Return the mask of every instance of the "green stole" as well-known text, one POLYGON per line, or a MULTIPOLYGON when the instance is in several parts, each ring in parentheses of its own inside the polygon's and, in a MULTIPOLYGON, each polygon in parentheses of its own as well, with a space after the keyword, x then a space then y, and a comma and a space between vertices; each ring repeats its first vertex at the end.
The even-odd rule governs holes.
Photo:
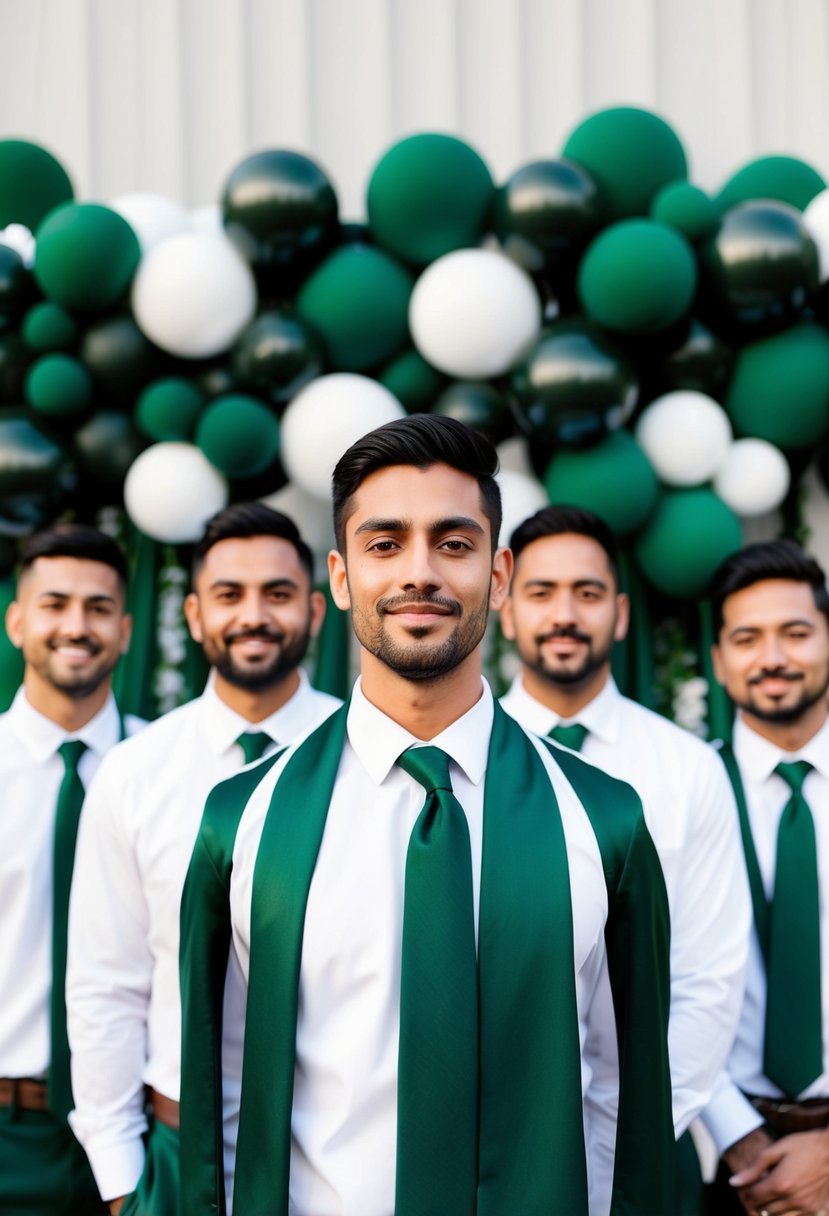
POLYGON ((758 860, 751 830, 745 791, 737 760, 732 747, 729 743, 723 742, 719 749, 719 754, 725 767, 733 789, 738 812, 742 842, 746 863, 753 910, 754 922, 763 959, 766 963, 768 959, 770 924, 769 905, 765 892, 758 860))
MULTIPOLYGON (((588 1205, 569 878, 565 838, 548 772, 531 739, 496 703, 485 790, 479 933, 481 1057, 477 1216, 587 1215, 588 1205), (529 911, 535 932, 526 932, 529 911)), ((243 1216, 283 1216, 287 1214, 298 988, 306 901, 345 740, 347 709, 344 705, 291 754, 273 792, 255 865, 251 910, 251 954, 234 1204, 243 1216)), ((605 932, 619 1046, 621 1080, 611 1216, 662 1216, 670 1210, 675 1152, 667 1049, 669 920, 661 869, 634 790, 571 755, 549 748, 588 813, 601 852, 610 908, 605 932)), ((181 916, 183 1043, 181 1102, 182 1216, 224 1213, 221 1075, 222 1000, 230 937, 228 896, 236 828, 253 790, 277 756, 215 787, 208 800, 184 891, 181 916)))

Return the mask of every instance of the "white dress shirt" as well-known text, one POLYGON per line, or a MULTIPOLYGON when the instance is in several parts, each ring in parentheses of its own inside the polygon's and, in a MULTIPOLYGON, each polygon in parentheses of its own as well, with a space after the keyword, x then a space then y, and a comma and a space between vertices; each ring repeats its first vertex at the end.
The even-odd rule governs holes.
MULTIPOLYGON (((113 696, 81 730, 71 733, 37 711, 29 702, 21 686, 9 710, 0 716, 0 783, 3 809, 0 813, 0 921, 3 945, 0 951, 0 1076, 8 1078, 44 1078, 50 1064, 50 1002, 52 979, 53 852, 56 804, 66 768, 58 749, 67 739, 81 739, 87 746, 77 768, 82 782, 86 787, 105 754, 121 738, 121 722, 113 696)), ((127 718, 126 730, 135 731, 143 724, 139 718, 127 718)))
MULTIPOLYGON (((589 730, 580 753, 592 763, 635 787, 642 800, 646 822, 659 854, 665 878, 671 917, 671 1000, 669 1040, 675 1130, 678 1137, 707 1103, 732 1044, 741 1003, 751 914, 749 893, 733 795, 723 764, 706 744, 664 718, 622 695, 611 678, 597 696, 566 723, 579 722, 589 730)), ((562 719, 527 693, 519 675, 500 703, 528 730, 544 736, 562 719)))
MULTIPOLYGON (((804 781, 803 794, 812 811, 816 836, 819 886, 824 1064, 823 1072, 799 1098, 829 1097, 829 722, 796 753, 784 751, 755 732, 738 716, 733 733, 733 747, 743 782, 754 846, 767 899, 773 895, 777 832, 782 812, 791 796, 791 788, 774 770, 781 761, 808 760, 814 767, 804 781)), ((720 1153, 764 1122, 745 1097, 745 1093, 781 1098, 781 1090, 762 1073, 766 1000, 766 974, 756 932, 752 932, 745 992, 735 1043, 703 1119, 720 1153)))
MULTIPOLYGON (((347 736, 309 894, 302 947, 292 1124, 289 1213, 293 1216, 391 1216, 394 1210, 401 946, 406 852, 411 831, 424 803, 424 788, 394 763, 403 750, 420 741, 366 700, 358 681, 349 710, 347 736)), ((604 930, 607 913, 607 893, 598 846, 584 808, 554 763, 537 743, 557 797, 566 839, 573 905, 574 959, 581 1042, 591 1213, 607 1211, 611 1180, 618 1087, 615 1056, 615 1031, 607 977, 604 930), (602 1049, 612 1041, 612 1060, 599 1059, 594 1038, 602 1049)), ((476 933, 480 882, 484 784, 493 713, 492 695, 486 685, 477 704, 432 741, 449 754, 453 789, 466 814, 470 834, 476 933)), ((243 1011, 249 965, 251 880, 269 802, 285 761, 280 760, 257 787, 242 817, 233 855, 231 902, 233 930, 226 1007, 243 1011)), ((224 1022, 225 1167, 229 1203, 231 1198, 241 1072, 243 1016, 230 1016, 224 1022)))
POLYGON ((238 771, 245 762, 236 738, 245 730, 265 732, 278 744, 285 744, 320 723, 341 702, 312 688, 303 672, 297 692, 282 708, 261 722, 251 724, 218 698, 212 677, 203 695, 150 724, 141 734, 117 747, 101 766, 85 801, 77 847, 70 911, 67 986, 68 1025, 75 1106, 69 1121, 87 1154, 104 1200, 133 1191, 144 1163, 144 1085, 176 1101, 179 1097, 181 1017, 178 958, 180 897, 206 798, 214 784, 238 771))

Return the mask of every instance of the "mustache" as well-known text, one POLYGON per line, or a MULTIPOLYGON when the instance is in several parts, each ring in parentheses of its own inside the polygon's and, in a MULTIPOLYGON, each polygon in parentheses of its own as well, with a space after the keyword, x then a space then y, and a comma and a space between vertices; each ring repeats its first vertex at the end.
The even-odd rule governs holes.
POLYGON ((590 636, 582 632, 574 626, 562 626, 553 629, 536 637, 536 643, 541 644, 548 641, 562 638, 566 638, 580 642, 589 644, 592 640, 590 636))
POLYGON ((225 644, 229 645, 237 641, 243 640, 256 639, 268 641, 280 644, 284 641, 284 634, 276 630, 273 630, 263 626, 249 629, 242 629, 225 635, 224 640, 225 644))
POLYGON ((81 649, 85 649, 90 655, 96 655, 100 653, 102 648, 100 644, 94 639, 87 635, 79 635, 75 637, 65 637, 49 642, 49 648, 55 650, 67 644, 81 649))
POLYGON ((778 679, 791 682, 801 681, 803 678, 803 674, 799 672, 788 672, 784 670, 767 669, 763 669, 747 681, 749 685, 756 685, 768 678, 778 679))
POLYGON ((435 595, 408 593, 380 599, 377 604, 378 613, 385 613, 409 606, 422 605, 439 608, 459 617, 463 609, 458 601, 435 595))

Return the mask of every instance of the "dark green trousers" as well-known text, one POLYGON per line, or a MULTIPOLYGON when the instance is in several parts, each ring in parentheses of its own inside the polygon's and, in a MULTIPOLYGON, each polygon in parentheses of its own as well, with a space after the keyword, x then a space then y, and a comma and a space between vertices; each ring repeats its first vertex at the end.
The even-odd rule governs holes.
POLYGON ((57 1120, 50 1112, 26 1111, 4 1107, 0 1111, 0 1213, 4 1216, 103 1216, 108 1210, 100 1198, 86 1157, 68 1126, 57 1120))
POLYGON ((152 1122, 147 1141, 147 1153, 144 1169, 135 1191, 126 1200, 121 1210, 121 1216, 178 1216, 180 1179, 179 1158, 179 1133, 157 1122, 152 1122))
POLYGON ((674 1211, 674 1216, 702 1216, 704 1208, 704 1188, 698 1155, 690 1132, 686 1131, 677 1142, 676 1169, 676 1186, 677 1190, 674 1211))

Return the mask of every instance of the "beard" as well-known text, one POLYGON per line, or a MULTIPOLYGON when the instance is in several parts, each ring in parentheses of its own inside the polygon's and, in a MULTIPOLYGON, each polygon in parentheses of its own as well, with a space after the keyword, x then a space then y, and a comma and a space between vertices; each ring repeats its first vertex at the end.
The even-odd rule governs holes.
MULTIPOLYGON (((49 654, 43 663, 32 664, 39 673, 53 688, 74 700, 81 701, 95 693, 98 689, 110 676, 117 664, 119 655, 110 658, 106 656, 90 670, 62 672, 52 660, 51 652, 55 647, 50 645, 49 654)), ((84 636, 70 639, 73 646, 86 649, 92 657, 103 655, 103 647, 92 638, 84 636)))
POLYGON ((525 665, 548 683, 556 687, 577 687, 586 682, 610 661, 614 641, 612 636, 600 644, 592 637, 573 627, 563 627, 533 638, 535 649, 530 651, 528 647, 518 647, 520 658, 525 665), (569 638, 585 644, 587 648, 581 661, 575 664, 569 661, 550 661, 543 653, 543 643, 556 638, 569 638))
POLYGON ((224 637, 220 646, 212 639, 204 638, 202 645, 206 659, 230 685, 243 690, 254 692, 265 690, 279 684, 298 667, 306 655, 310 640, 310 621, 305 630, 286 641, 285 635, 273 630, 263 629, 240 630, 224 637), (242 663, 234 658, 232 648, 234 642, 245 638, 261 638, 275 643, 278 648, 270 660, 259 663, 242 663))
POLYGON ((352 606, 353 628, 360 644, 393 671, 407 680, 426 683, 438 681, 461 664, 480 643, 485 633, 488 617, 488 595, 471 614, 464 616, 462 605, 457 601, 444 597, 424 595, 400 595, 379 600, 372 616, 358 607, 352 606), (389 636, 385 623, 388 614, 397 608, 415 604, 436 607, 457 618, 457 624, 450 635, 438 643, 427 642, 432 626, 410 627, 411 643, 398 641, 389 636))
POLYGON ((761 721, 773 724, 788 725, 796 722, 802 717, 817 703, 824 698, 829 690, 829 670, 819 688, 807 688, 801 675, 789 675, 778 672, 763 672, 758 679, 750 683, 748 694, 742 700, 732 697, 735 707, 761 721), (785 705, 767 705, 758 704, 751 694, 751 688, 763 678, 772 675, 778 679, 788 680, 794 683, 801 681, 800 694, 793 703, 785 705))

